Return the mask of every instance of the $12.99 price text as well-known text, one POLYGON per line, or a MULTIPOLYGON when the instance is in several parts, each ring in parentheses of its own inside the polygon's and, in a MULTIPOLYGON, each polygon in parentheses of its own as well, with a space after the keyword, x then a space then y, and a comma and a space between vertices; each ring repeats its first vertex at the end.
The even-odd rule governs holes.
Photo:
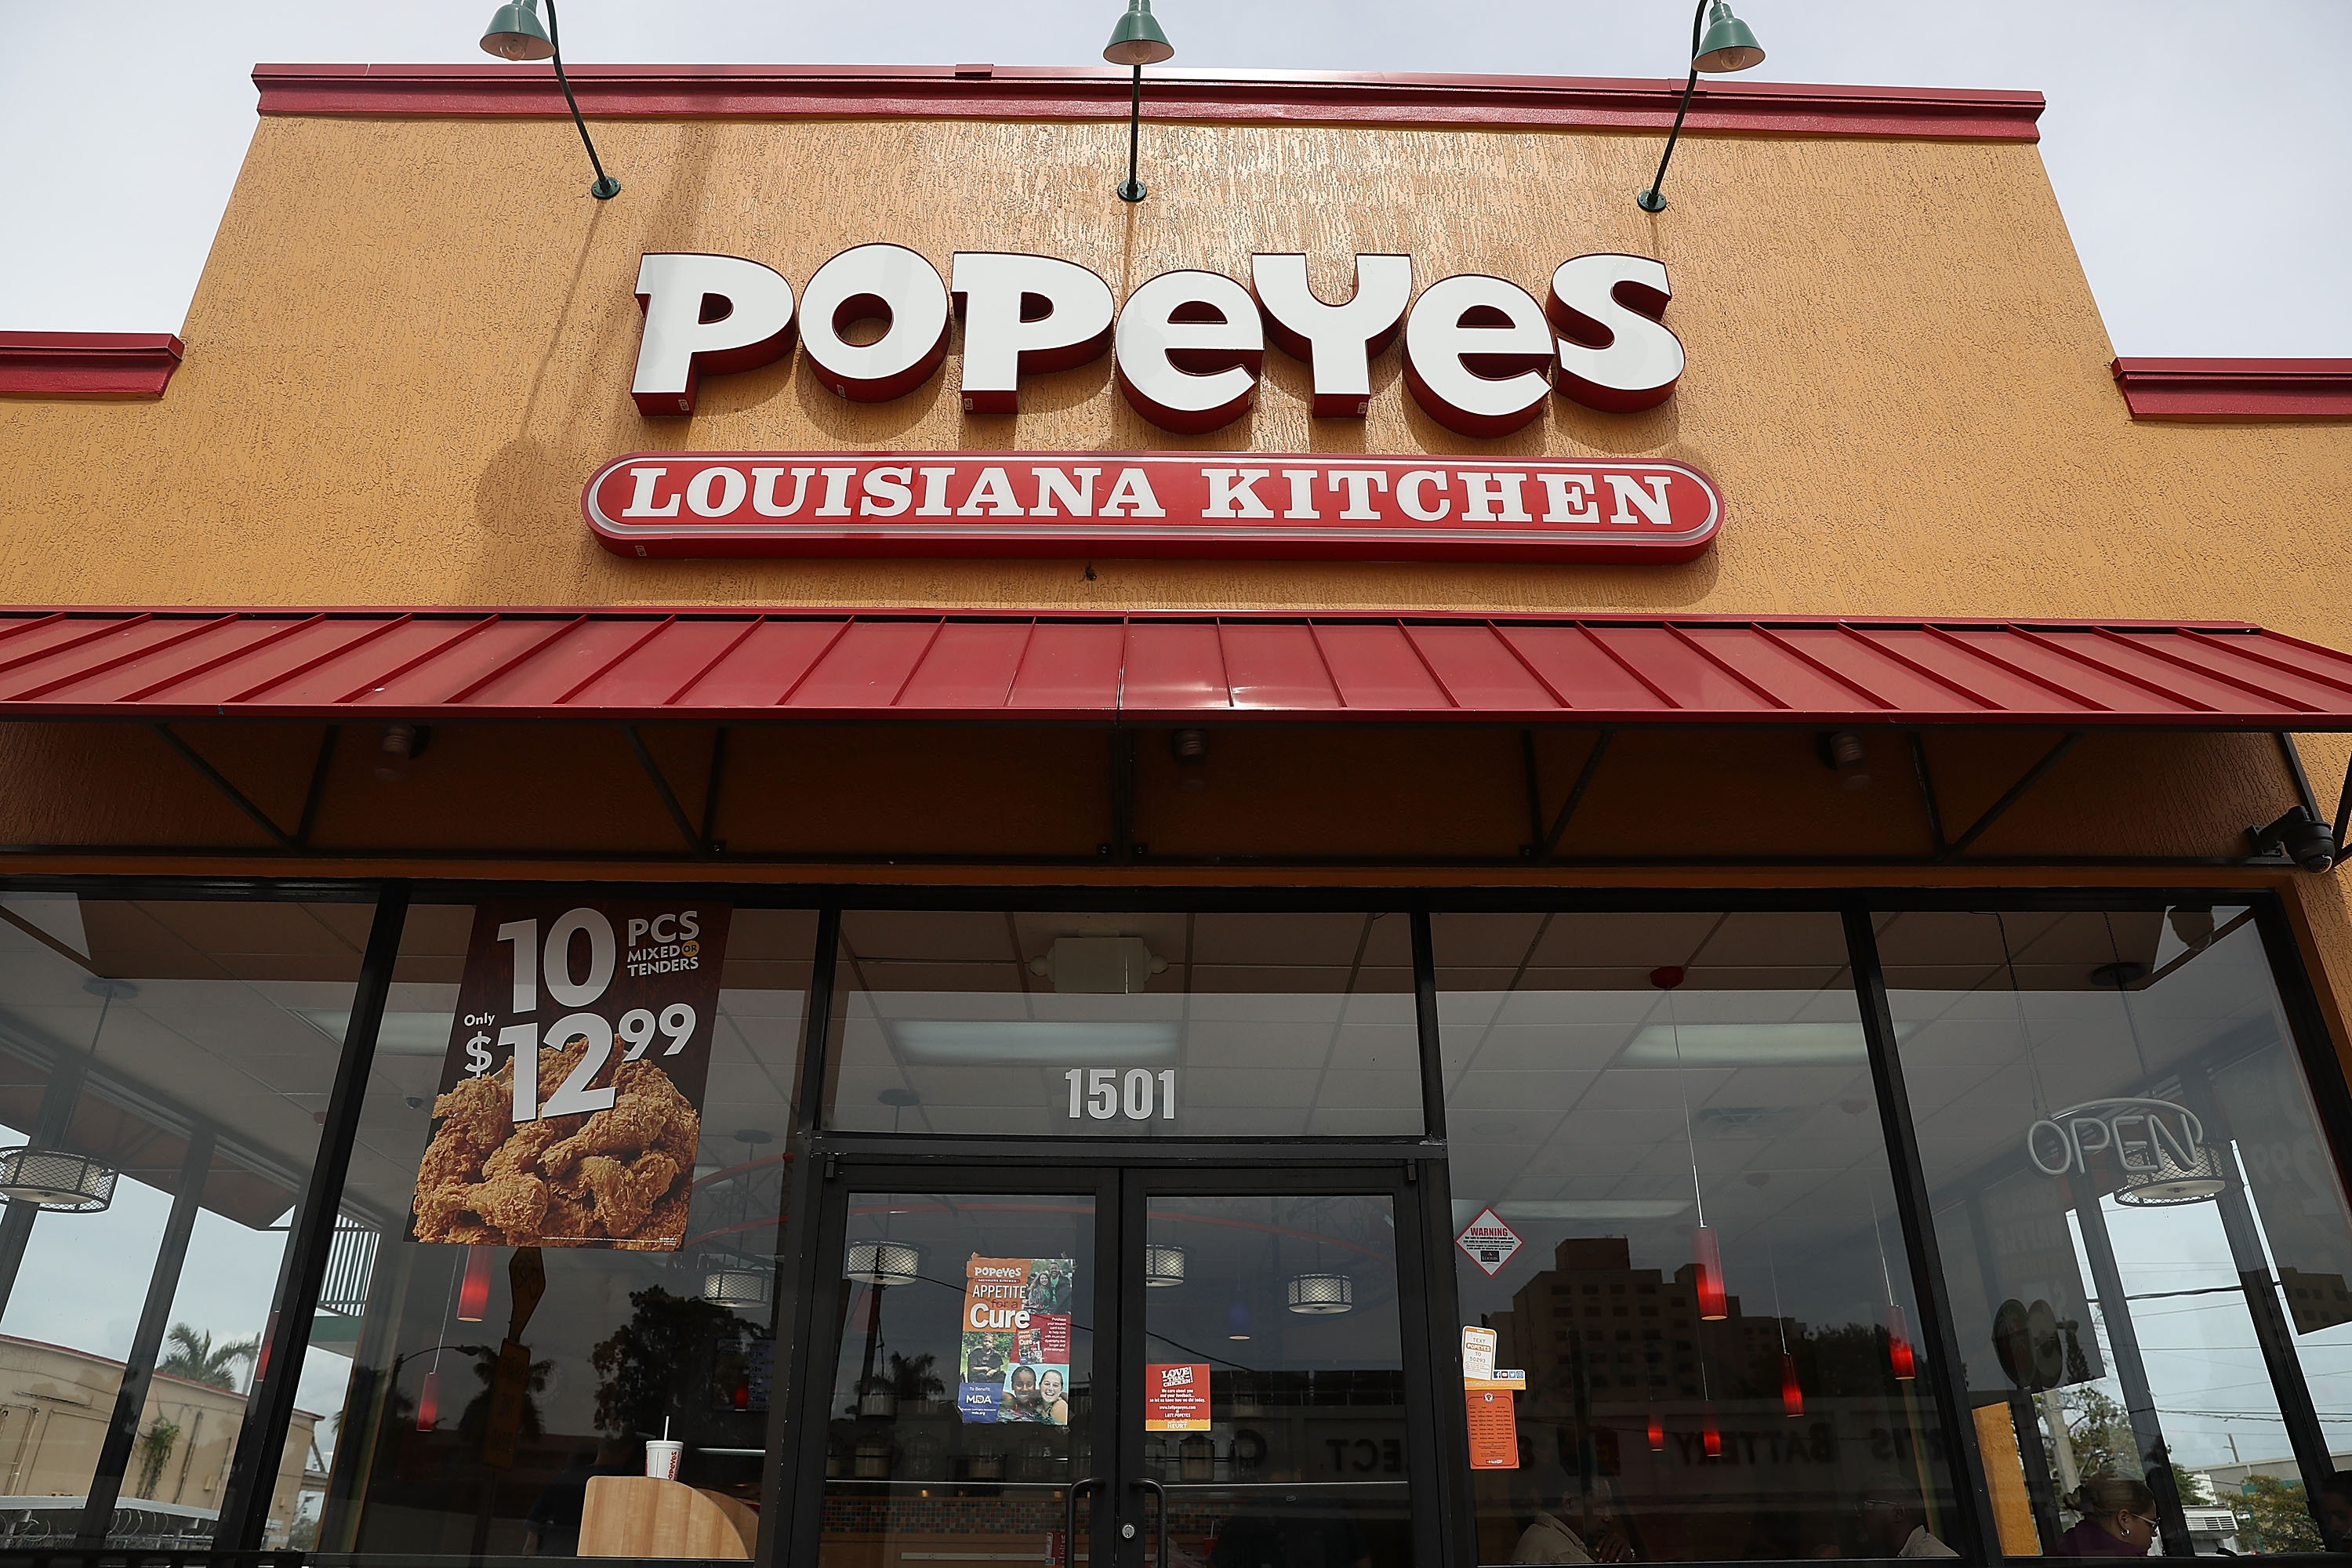
POLYGON ((512 948, 511 1013, 526 1016, 539 1012, 541 983, 553 1004, 572 1010, 543 1028, 534 1021, 499 1025, 496 1013, 468 1014, 464 1024, 476 1032, 466 1040, 466 1071, 476 1078, 493 1071, 500 1058, 511 1055, 513 1065, 512 1120, 520 1125, 541 1118, 608 1110, 615 1103, 615 1087, 591 1088, 611 1058, 616 1039, 625 1048, 624 1061, 638 1060, 661 1038, 666 1058, 683 1050, 699 1021, 695 1008, 680 1001, 659 1010, 635 1007, 614 1021, 591 1009, 604 997, 624 961, 631 975, 692 970, 699 966, 698 924, 694 911, 630 921, 625 961, 610 919, 595 909, 575 908, 551 923, 541 942, 536 920, 511 921, 497 927, 497 941, 512 948), (540 1046, 560 1049, 581 1037, 587 1041, 587 1054, 542 1104, 537 1085, 540 1046), (578 938, 586 939, 586 973, 575 973, 572 952, 578 938))

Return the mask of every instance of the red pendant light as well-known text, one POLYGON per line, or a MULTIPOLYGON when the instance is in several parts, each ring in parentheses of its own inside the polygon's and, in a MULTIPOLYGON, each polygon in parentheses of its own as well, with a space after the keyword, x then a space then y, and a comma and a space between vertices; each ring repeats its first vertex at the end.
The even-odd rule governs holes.
POLYGON ((490 1247, 469 1244, 456 1316, 460 1321, 476 1322, 482 1321, 487 1312, 490 1289, 492 1260, 490 1247))
POLYGON ((1889 1339, 1889 1356, 1894 1375, 1897 1381, 1912 1381, 1916 1376, 1916 1363, 1912 1345, 1908 1336, 1906 1318, 1900 1305, 1890 1304, 1885 1310, 1885 1322, 1889 1339))
POLYGON ((1722 1436, 1714 1408, 1711 1404, 1705 1408, 1703 1433, 1703 1450, 1707 1458, 1720 1458, 1723 1451, 1722 1436))
POLYGON ((437 1423, 439 1394, 439 1379, 437 1371, 426 1373, 420 1393, 416 1414, 416 1431, 431 1432, 437 1423))
POLYGON ((1650 1414, 1647 1433, 1650 1449, 1654 1453, 1663 1453, 1664 1448, 1664 1432, 1660 1415, 1654 1408, 1650 1414))
POLYGON ((1785 1352, 1780 1355, 1781 1373, 1781 1394, 1785 1415, 1790 1418, 1801 1416, 1804 1414, 1803 1396, 1793 1355, 1785 1352))
POLYGON ((1695 1287, 1699 1318, 1703 1321, 1718 1321, 1727 1319, 1727 1305, 1719 1252, 1715 1236, 1710 1227, 1701 1225, 1694 1227, 1692 1234, 1693 1257, 1696 1267, 1695 1287))

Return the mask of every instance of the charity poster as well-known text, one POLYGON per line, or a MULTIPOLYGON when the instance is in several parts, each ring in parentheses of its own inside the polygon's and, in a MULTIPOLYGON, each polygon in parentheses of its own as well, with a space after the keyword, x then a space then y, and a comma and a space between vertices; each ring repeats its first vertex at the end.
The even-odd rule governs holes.
POLYGON ((960 1358, 957 1411, 964 1424, 1022 1423, 1068 1426, 1075 1262, 1069 1258, 1005 1258, 973 1256, 968 1260, 960 1358))
POLYGON ((1206 1363, 1150 1363, 1146 1366, 1145 1430, 1149 1432, 1210 1431, 1211 1366, 1206 1363))
POLYGON ((411 1237, 418 1242, 675 1251, 685 1238, 730 907, 702 900, 590 900, 485 902, 476 907, 444 1068, 412 1202, 411 1237))
POLYGON ((1515 1416, 1515 1394, 1507 1389, 1475 1388, 1466 1390, 1470 1460, 1472 1469, 1517 1469, 1519 1464, 1515 1416))

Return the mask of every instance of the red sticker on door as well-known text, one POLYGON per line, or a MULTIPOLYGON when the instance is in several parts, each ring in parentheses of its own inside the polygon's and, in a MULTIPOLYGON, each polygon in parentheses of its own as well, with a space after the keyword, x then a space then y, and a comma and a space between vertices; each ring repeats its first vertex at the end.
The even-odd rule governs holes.
POLYGON ((1147 1365, 1145 1430, 1154 1432, 1210 1430, 1211 1367, 1207 1363, 1152 1363, 1147 1365))

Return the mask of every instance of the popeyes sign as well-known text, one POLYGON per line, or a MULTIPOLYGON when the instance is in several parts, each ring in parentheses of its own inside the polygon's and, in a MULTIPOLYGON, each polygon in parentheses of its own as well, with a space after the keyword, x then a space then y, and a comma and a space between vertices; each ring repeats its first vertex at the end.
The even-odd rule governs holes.
MULTIPOLYGON (((1047 256, 958 252, 948 281, 918 252, 874 243, 843 252, 816 270, 798 301, 787 279, 761 263, 728 256, 658 252, 643 257, 635 293, 646 315, 631 394, 646 417, 692 414, 702 378, 773 363, 799 340, 816 378, 845 400, 879 403, 913 394, 945 363, 954 314, 965 322, 957 392, 967 414, 1017 414, 1024 378, 1113 356, 1120 392, 1146 420, 1174 434, 1201 435, 1232 424, 1253 407, 1268 340, 1309 366, 1315 417, 1363 417, 1370 408, 1372 361, 1401 339, 1409 395, 1440 426, 1472 438, 1503 437, 1530 423, 1553 394, 1604 413, 1638 412, 1670 398, 1685 363, 1681 343, 1662 320, 1672 292, 1662 263, 1630 255, 1580 255, 1556 268, 1545 303, 1503 278, 1456 274, 1414 292, 1409 257, 1358 256, 1353 295, 1334 306, 1312 292, 1303 254, 1255 256, 1250 288, 1217 272, 1177 269, 1149 279, 1117 305, 1108 283, 1085 267, 1047 256), (849 342, 850 327, 883 322, 872 342, 849 342)), ((590 479, 583 510, 604 547, 635 557, 892 554, 1125 554, 1656 562, 1689 559, 1708 546, 1721 524, 1721 496, 1697 469, 1663 460, 1520 460, 1252 453, 896 452, 650 452, 622 457, 590 479)))

